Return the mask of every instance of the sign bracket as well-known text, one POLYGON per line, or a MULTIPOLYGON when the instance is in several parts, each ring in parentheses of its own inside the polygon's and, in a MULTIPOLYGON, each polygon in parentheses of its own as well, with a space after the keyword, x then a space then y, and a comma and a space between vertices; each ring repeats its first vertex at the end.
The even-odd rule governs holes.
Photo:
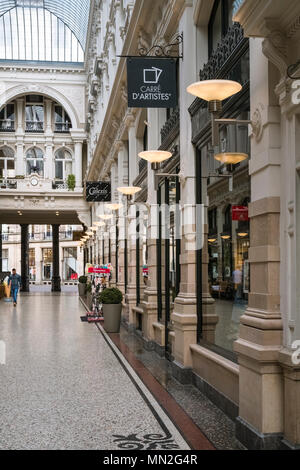
POLYGON ((138 48, 139 55, 117 55, 117 57, 124 58, 147 58, 151 59, 155 58, 182 59, 184 58, 183 53, 183 32, 178 34, 174 40, 174 42, 165 45, 155 44, 147 50, 146 48, 142 47, 138 48), (181 54, 176 56, 172 54, 172 49, 178 46, 181 50, 181 54), (154 52, 154 55, 150 55, 151 52, 154 52))

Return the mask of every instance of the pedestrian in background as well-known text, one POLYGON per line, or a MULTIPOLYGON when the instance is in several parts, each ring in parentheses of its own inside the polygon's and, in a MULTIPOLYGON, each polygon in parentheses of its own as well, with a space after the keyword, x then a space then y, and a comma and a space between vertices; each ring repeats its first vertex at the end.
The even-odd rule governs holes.
POLYGON ((16 269, 12 269, 12 273, 9 277, 9 281, 8 284, 11 288, 11 295, 13 298, 14 306, 18 305, 17 304, 17 298, 20 286, 21 286, 21 277, 20 275, 16 273, 16 269))

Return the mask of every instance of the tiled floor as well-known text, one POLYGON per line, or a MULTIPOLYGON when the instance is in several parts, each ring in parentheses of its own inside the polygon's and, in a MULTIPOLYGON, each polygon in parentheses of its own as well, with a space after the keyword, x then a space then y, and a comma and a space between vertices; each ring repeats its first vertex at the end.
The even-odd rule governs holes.
POLYGON ((22 294, 15 309, 11 303, 0 302, 0 339, 6 343, 6 365, 0 365, 0 449, 117 449, 121 448, 156 449, 189 449, 188 445, 171 421, 131 368, 126 363, 118 351, 114 352, 113 348, 95 326, 80 321, 80 315, 84 315, 84 310, 79 301, 78 296, 65 293, 54 295, 22 294))
POLYGON ((129 333, 123 326, 121 329, 121 339, 135 355, 174 399, 190 417, 217 449, 224 450, 243 450, 244 448, 235 438, 235 426, 233 421, 229 418, 196 388, 192 385, 182 385, 172 377, 170 362, 165 359, 158 356, 156 352, 152 351, 146 351, 143 347, 141 339, 135 333, 129 333))

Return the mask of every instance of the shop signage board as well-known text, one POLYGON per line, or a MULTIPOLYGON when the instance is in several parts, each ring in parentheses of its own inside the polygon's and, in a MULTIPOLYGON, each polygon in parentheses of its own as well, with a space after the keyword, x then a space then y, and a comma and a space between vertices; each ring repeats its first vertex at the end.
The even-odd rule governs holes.
POLYGON ((110 202, 111 200, 111 183, 109 182, 102 182, 98 181, 100 182, 87 182, 86 185, 86 201, 89 202, 110 202))
POLYGON ((127 60, 128 103, 128 107, 143 108, 174 108, 177 104, 176 62, 176 58, 130 57, 127 60))
POLYGON ((232 208, 232 220, 235 221, 248 221, 249 219, 248 208, 247 206, 243 206, 233 205, 232 208))

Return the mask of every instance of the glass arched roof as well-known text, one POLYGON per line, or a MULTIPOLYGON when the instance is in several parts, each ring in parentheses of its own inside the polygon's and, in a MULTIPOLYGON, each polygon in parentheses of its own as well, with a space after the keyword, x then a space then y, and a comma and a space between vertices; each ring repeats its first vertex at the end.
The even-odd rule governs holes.
POLYGON ((89 17, 90 0, 0 0, 0 59, 16 60, 72 62, 83 62, 89 17))

